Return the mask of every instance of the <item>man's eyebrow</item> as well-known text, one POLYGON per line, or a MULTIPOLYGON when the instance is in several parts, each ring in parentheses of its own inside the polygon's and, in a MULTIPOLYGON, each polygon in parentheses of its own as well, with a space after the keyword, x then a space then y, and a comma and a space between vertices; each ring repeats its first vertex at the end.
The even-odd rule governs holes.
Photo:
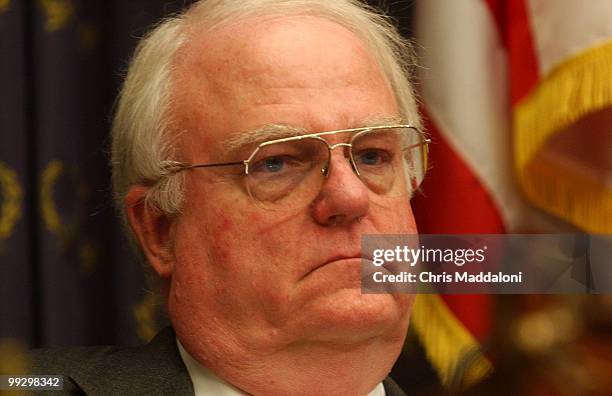
POLYGON ((267 124, 258 128, 235 134, 228 139, 225 143, 225 149, 228 151, 238 151, 240 148, 257 144, 270 140, 278 139, 288 137, 301 135, 305 133, 305 129, 300 127, 283 124, 267 124))
POLYGON ((404 124, 404 121, 402 117, 395 115, 393 116, 389 116, 377 117, 366 119, 363 123, 362 127, 370 127, 387 126, 404 124))

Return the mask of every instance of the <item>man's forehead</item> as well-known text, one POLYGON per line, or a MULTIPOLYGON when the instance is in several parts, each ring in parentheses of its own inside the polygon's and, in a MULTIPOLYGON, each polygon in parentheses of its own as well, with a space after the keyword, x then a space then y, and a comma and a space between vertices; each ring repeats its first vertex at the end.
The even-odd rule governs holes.
POLYGON ((301 15, 261 21, 257 19, 236 21, 219 27, 197 39, 201 44, 189 43, 183 58, 179 57, 179 77, 174 88, 174 107, 181 129, 189 131, 201 131, 196 138, 207 146, 231 151, 267 140, 300 134, 394 123, 390 122, 377 122, 375 118, 390 119, 388 111, 395 112, 394 106, 374 106, 388 109, 355 110, 352 106, 342 105, 348 97, 367 97, 375 91, 380 103, 394 102, 381 96, 381 89, 371 87, 388 87, 388 83, 378 63, 369 49, 353 32, 335 22, 319 17, 301 15), (380 113, 383 117, 369 117, 380 113))

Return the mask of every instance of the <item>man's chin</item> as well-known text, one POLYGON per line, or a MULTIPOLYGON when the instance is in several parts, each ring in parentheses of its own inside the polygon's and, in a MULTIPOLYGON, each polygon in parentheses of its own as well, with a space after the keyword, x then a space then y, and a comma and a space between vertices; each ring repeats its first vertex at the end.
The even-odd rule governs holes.
POLYGON ((307 327, 312 333, 310 339, 322 341, 333 341, 345 343, 351 343, 382 336, 405 335, 413 299, 411 295, 369 294, 362 294, 359 288, 335 290, 313 300, 304 313, 309 312, 305 317, 308 322, 307 327))

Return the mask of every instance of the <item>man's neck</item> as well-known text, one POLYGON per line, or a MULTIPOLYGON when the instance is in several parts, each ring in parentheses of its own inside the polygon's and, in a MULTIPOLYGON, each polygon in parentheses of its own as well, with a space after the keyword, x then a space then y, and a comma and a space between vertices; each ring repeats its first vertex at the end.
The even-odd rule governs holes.
POLYGON ((225 396, 246 396, 247 394, 241 391, 241 390, 222 380, 209 370, 198 362, 188 353, 177 339, 177 344, 180 355, 186 367, 194 388, 194 392, 195 396, 204 396, 208 395, 225 396))
POLYGON ((292 394, 299 395, 322 394, 384 396, 385 392, 381 381, 385 378, 388 370, 374 378, 372 374, 377 373, 380 367, 388 367, 395 360, 395 356, 391 357, 391 363, 377 361, 376 356, 384 356, 388 358, 389 354, 371 353, 369 358, 361 358, 358 364, 352 364, 347 358, 347 351, 340 349, 329 350, 329 345, 319 347, 324 350, 324 354, 318 353, 317 349, 309 345, 307 353, 300 354, 300 359, 295 359, 296 355, 292 354, 292 363, 287 363, 286 356, 277 356, 277 361, 273 362, 267 361, 259 367, 255 364, 242 365, 240 370, 224 367, 218 367, 220 371, 212 370, 204 366, 185 349, 177 339, 179 351, 191 378, 196 396, 212 395, 235 396, 243 396, 249 394, 292 394))

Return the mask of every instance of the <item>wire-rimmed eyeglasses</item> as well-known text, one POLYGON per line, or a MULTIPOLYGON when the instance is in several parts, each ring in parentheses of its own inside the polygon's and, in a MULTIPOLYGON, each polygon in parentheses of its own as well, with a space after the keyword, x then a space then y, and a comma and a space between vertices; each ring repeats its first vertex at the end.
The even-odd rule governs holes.
POLYGON ((408 125, 392 125, 339 130, 294 136, 267 141, 258 145, 247 159, 242 161, 207 164, 177 164, 170 173, 199 168, 235 166, 243 166, 246 189, 251 198, 261 207, 270 210, 294 210, 308 205, 319 193, 325 180, 329 176, 332 150, 341 147, 353 171, 376 196, 381 198, 394 196, 411 195, 420 185, 426 173, 429 140, 415 127, 408 125), (351 136, 347 143, 330 144, 324 137, 344 134, 351 136))

